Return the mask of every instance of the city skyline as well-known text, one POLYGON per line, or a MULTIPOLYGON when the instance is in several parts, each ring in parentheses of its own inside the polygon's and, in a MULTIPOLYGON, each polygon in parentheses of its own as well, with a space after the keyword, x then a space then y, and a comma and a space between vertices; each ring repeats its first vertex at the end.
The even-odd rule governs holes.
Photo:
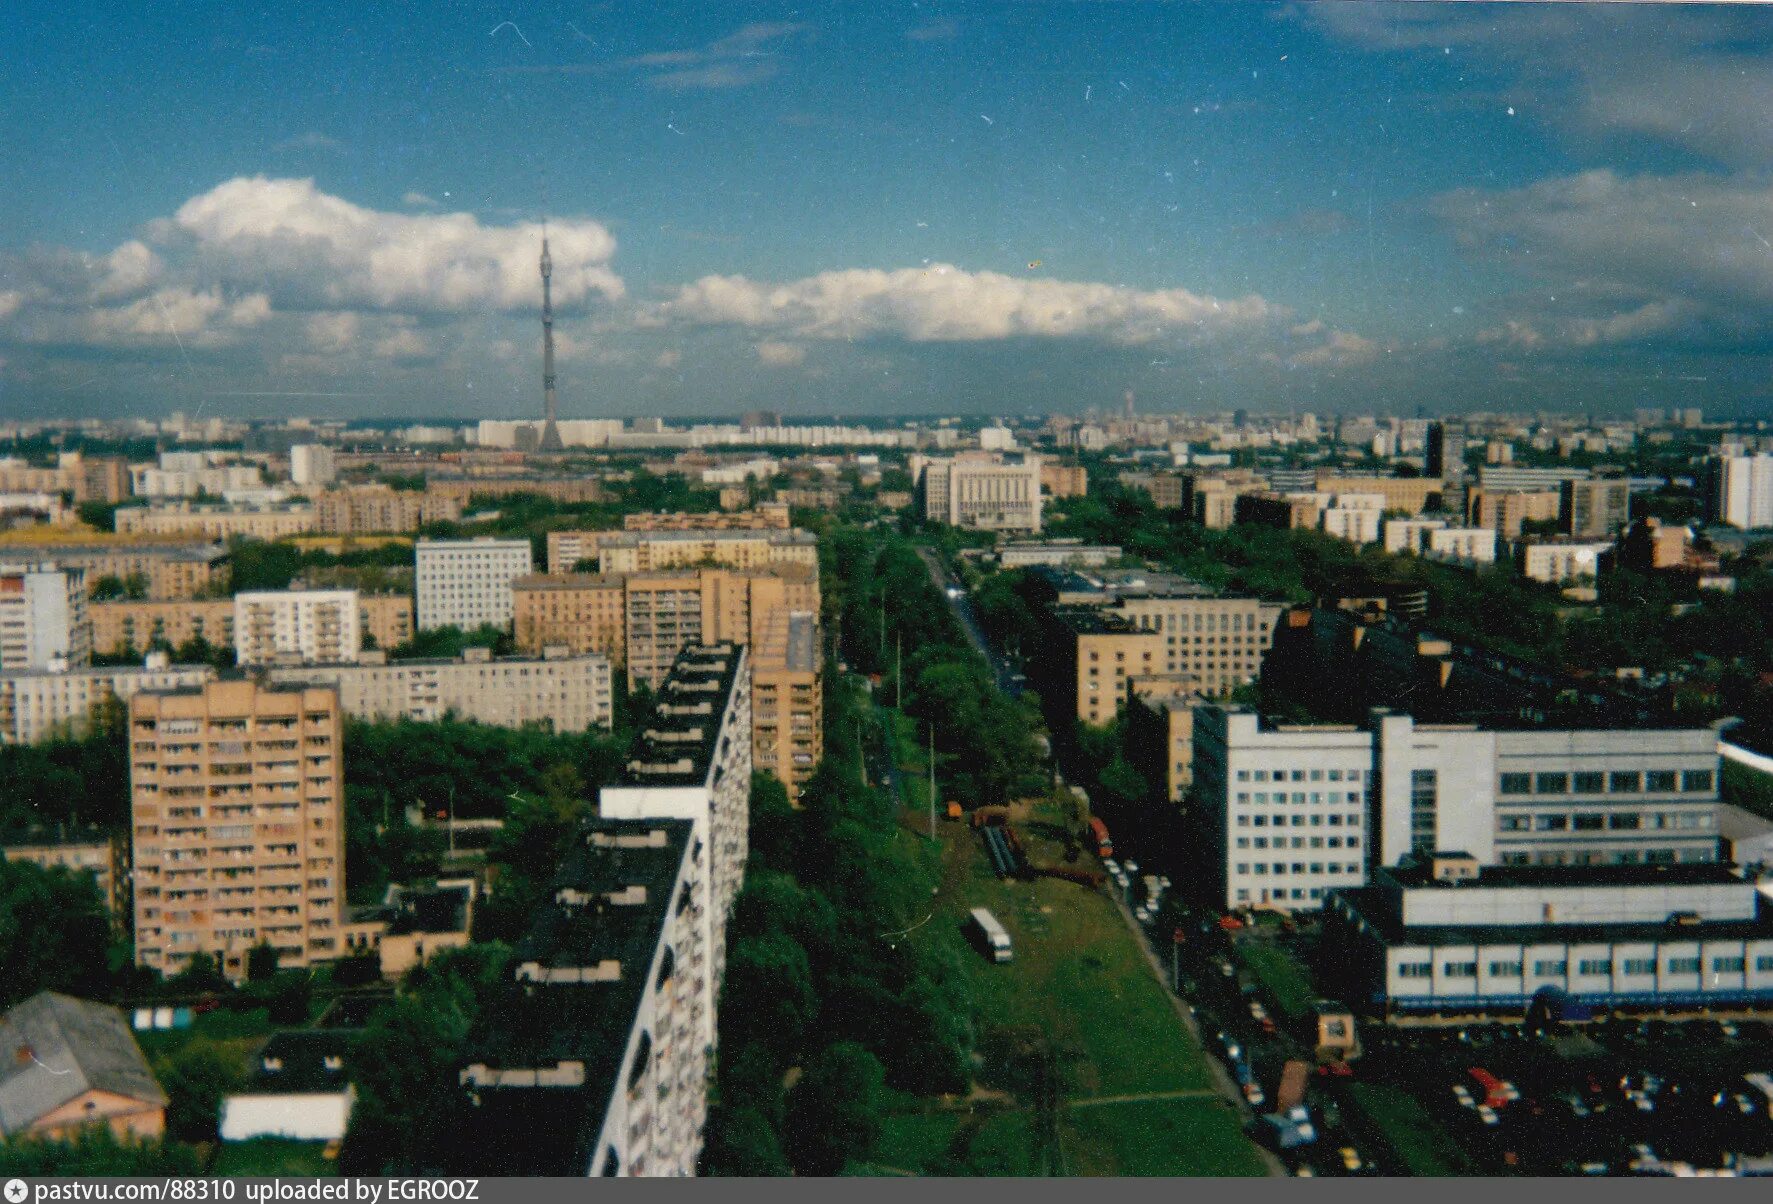
POLYGON ((0 403, 16 418, 199 415, 542 417, 539 254, 548 221, 562 418, 716 415, 770 408, 790 417, 1113 410, 1130 387, 1142 413, 1234 409, 1393 413, 1698 406, 1720 416, 1768 413, 1773 380, 1773 140, 1757 118, 1773 99, 1773 16, 1750 6, 1255 4, 1231 6, 912 5, 872 12, 810 13, 786 7, 458 6, 422 26, 333 5, 255 18, 221 9, 200 22, 110 4, 26 5, 0 41, 23 65, 0 91, 18 138, 0 180, 0 403))

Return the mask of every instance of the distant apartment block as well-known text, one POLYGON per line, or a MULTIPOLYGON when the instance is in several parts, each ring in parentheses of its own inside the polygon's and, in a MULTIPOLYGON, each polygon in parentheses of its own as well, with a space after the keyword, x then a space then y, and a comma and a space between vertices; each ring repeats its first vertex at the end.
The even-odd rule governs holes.
POLYGON ((83 666, 91 662, 92 632, 88 613, 84 570, 44 561, 33 563, 0 563, 0 672, 45 671, 58 666, 83 666))
POLYGON ((88 594, 107 578, 115 578, 118 584, 138 587, 149 600, 168 600, 224 592, 229 582, 229 554, 223 545, 201 542, 149 542, 122 537, 96 536, 76 541, 11 541, 0 535, 0 560, 21 559, 52 561, 62 567, 85 569, 88 594))
POLYGON ((1123 551, 1118 545, 1085 545, 1080 542, 1061 540, 1047 543, 1033 543, 1013 542, 1002 545, 997 552, 999 566, 1005 570, 1040 565, 1052 567, 1101 567, 1121 558, 1123 551))
POLYGON ((217 649, 234 647, 235 602, 229 597, 197 600, 93 602, 89 604, 95 651, 108 655, 142 655, 157 648, 174 651, 197 639, 217 649))
POLYGON ((436 497, 448 498, 464 505, 476 496, 495 498, 524 494, 533 494, 561 502, 588 503, 607 500, 599 480, 587 477, 463 476, 459 477, 431 476, 426 480, 426 492, 436 497))
POLYGON ((1426 532, 1424 552, 1429 557, 1466 565, 1488 565, 1496 562, 1499 541, 1497 532, 1487 528, 1465 528, 1443 527, 1426 532))
POLYGON ((1628 526, 1630 519, 1630 481, 1622 475, 1563 481, 1560 487, 1560 524, 1563 532, 1575 538, 1590 539, 1614 539, 1628 526))
POLYGON ((1313 490, 1320 494, 1379 495, 1382 500, 1380 510, 1401 510, 1412 516, 1438 508, 1445 488, 1443 480, 1437 477, 1394 477, 1318 472, 1313 490))
POLYGON ((798 797, 823 754, 822 650, 816 612, 779 609, 771 610, 763 620, 757 641, 752 646, 752 767, 769 772, 787 787, 791 800, 798 797))
MULTIPOLYGON (((601 573, 644 572, 708 565, 740 569, 759 569, 788 564, 817 568, 817 538, 809 533, 797 530, 666 530, 599 533, 594 540, 601 573)), ((549 538, 549 562, 571 568, 566 558, 574 550, 568 540, 555 541, 553 532, 549 538), (558 558, 554 555, 557 545, 562 550, 558 558)))
MULTIPOLYGON (((623 516, 623 529, 631 531, 777 530, 790 529, 790 507, 783 503, 763 502, 742 510, 710 513, 662 512, 631 513, 623 516)), ((550 546, 550 566, 554 563, 550 546)))
POLYGON ((0 673, 0 744, 34 744, 58 736, 82 736, 92 730, 93 719, 114 702, 125 702, 137 692, 195 687, 215 677, 210 665, 172 665, 164 653, 150 653, 141 666, 92 666, 33 671, 0 673))
POLYGON ((271 541, 308 533, 314 529, 315 512, 312 506, 302 505, 269 507, 218 505, 195 505, 184 503, 159 507, 118 509, 114 518, 118 534, 142 536, 198 538, 221 540, 240 538, 271 541))
POLYGON ((1603 559, 1614 551, 1613 541, 1586 541, 1573 539, 1525 539, 1516 543, 1516 557, 1521 574, 1530 579, 1552 584, 1560 584, 1586 578, 1593 580, 1600 575, 1603 559))
POLYGON ((1086 469, 1082 465, 1060 463, 1055 461, 1043 461, 1040 470, 1042 488, 1054 499, 1060 499, 1086 496, 1088 491, 1088 478, 1086 469))
POLYGON ((127 842, 123 835, 96 828, 44 829, 26 833, 0 844, 0 861, 27 862, 45 868, 63 868, 75 874, 90 874, 114 922, 122 926, 127 910, 127 842))
POLYGON ((1253 472, 1241 469, 1212 472, 1195 470, 1182 473, 1183 493, 1180 508, 1192 519, 1206 528, 1220 530, 1228 528, 1237 521, 1237 498, 1243 494, 1260 491, 1268 487, 1264 478, 1253 472))
POLYGON ((234 636, 238 665, 266 665, 291 659, 309 663, 355 662, 363 644, 359 597, 356 590, 245 591, 235 596, 234 636))
POLYGON ((219 496, 233 490, 255 489, 264 484, 260 468, 253 464, 218 465, 210 463, 205 453, 189 453, 196 459, 184 459, 185 453, 162 452, 160 465, 130 465, 131 492, 134 496, 148 498, 193 498, 204 493, 219 496))
POLYGON ((110 457, 86 457, 76 453, 60 453, 56 467, 38 467, 16 458, 0 459, 0 492, 39 492, 55 494, 70 493, 76 503, 89 502, 117 503, 130 496, 130 477, 127 463, 122 459, 110 457))
POLYGON ((423 525, 436 522, 453 522, 461 517, 462 503, 459 499, 412 490, 397 490, 385 485, 369 485, 323 491, 314 498, 314 531, 345 535, 416 532, 423 525))
POLYGON ((130 702, 129 728, 133 833, 132 863, 137 964, 172 975, 199 953, 211 955, 229 978, 244 979, 248 951, 261 942, 271 943, 285 967, 302 967, 338 956, 345 895, 341 721, 337 692, 330 689, 262 687, 250 681, 226 681, 187 691, 137 694, 130 702))
POLYGON ((290 471, 292 483, 300 488, 317 489, 328 487, 336 478, 337 472, 334 450, 326 444, 296 444, 290 448, 290 471))
POLYGON ((1040 532, 1042 507, 1040 457, 1028 452, 1017 457, 983 453, 964 453, 948 459, 931 459, 918 454, 911 457, 909 467, 921 498, 925 519, 971 529, 1040 532))
POLYGON ((1559 493, 1555 490, 1525 490, 1485 487, 1470 491, 1467 504, 1469 520, 1473 526, 1493 528, 1501 538, 1511 540, 1520 538, 1525 522, 1548 523, 1558 520, 1562 507, 1559 493))
POLYGON ((1714 458, 1710 465, 1712 492, 1710 500, 1712 516, 1716 520, 1744 530, 1773 528, 1773 454, 1764 453, 1751 456, 1729 455, 1714 458))
POLYGON ((483 538, 470 540, 418 540, 415 551, 416 564, 417 626, 421 631, 453 626, 468 632, 486 624, 509 628, 513 619, 512 582, 532 571, 532 547, 528 539, 502 540, 483 538))
POLYGON ((600 654, 573 655, 555 646, 539 657, 493 657, 489 648, 470 648, 458 658, 419 658, 390 661, 382 650, 365 651, 355 663, 276 667, 267 672, 271 682, 336 688, 343 712, 351 717, 383 721, 413 720, 432 723, 451 715, 463 721, 510 728, 534 724, 558 732, 575 732, 610 724, 612 703, 610 659, 600 654))
POLYGON ((1124 488, 1145 492, 1157 509, 1182 509, 1185 492, 1185 483, 1181 474, 1166 471, 1154 472, 1141 472, 1127 471, 1119 474, 1119 482, 1124 488))

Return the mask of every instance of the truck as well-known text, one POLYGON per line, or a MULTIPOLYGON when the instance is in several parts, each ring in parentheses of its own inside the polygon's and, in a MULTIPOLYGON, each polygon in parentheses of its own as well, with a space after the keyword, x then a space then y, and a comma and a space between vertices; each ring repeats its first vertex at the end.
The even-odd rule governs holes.
POLYGON ((1095 847, 1098 856, 1104 858, 1112 857, 1114 852, 1112 842, 1107 827, 1099 817, 1092 817, 1086 826, 1084 834, 1085 839, 1095 847))
POLYGON ((982 907, 971 909, 969 927, 972 935, 986 957, 997 964, 1011 961, 1013 956, 1010 936, 990 910, 982 907))
POLYGON ((1305 1060, 1293 1059, 1286 1062, 1276 1092, 1277 1111, 1284 1113, 1304 1103, 1308 1080, 1309 1068, 1305 1060))

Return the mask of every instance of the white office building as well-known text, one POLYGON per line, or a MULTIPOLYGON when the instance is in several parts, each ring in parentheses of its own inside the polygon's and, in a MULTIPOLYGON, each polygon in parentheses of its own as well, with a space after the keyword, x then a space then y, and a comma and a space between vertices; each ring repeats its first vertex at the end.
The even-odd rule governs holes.
POLYGON ((290 452, 291 480, 298 487, 319 489, 328 486, 336 479, 337 473, 333 448, 323 444, 300 444, 292 447, 290 452))
POLYGON ((1598 578, 1603 557, 1611 552, 1614 545, 1607 541, 1548 540, 1544 541, 1522 541, 1515 545, 1521 574, 1530 579, 1551 584, 1560 584, 1585 578, 1598 578))
POLYGON ((246 591, 235 596, 235 657, 240 665, 263 665, 291 659, 309 663, 345 663, 357 661, 363 642, 359 596, 356 590, 246 591))
POLYGON ((1029 453, 1005 455, 978 452, 940 460, 913 455, 908 466, 922 498, 925 518, 969 529, 1040 532, 1042 505, 1039 456, 1029 453))
POLYGON ((87 606, 85 569, 58 566, 55 562, 0 564, 0 672, 46 671, 57 665, 83 666, 91 662, 92 632, 87 606))
POLYGON ((1722 456, 1713 461, 1714 489, 1713 507, 1716 519, 1744 530, 1773 528, 1773 453, 1750 456, 1722 456))
POLYGON ((527 539, 507 540, 479 538, 470 540, 419 540, 416 546, 416 625, 421 631, 453 626, 469 632, 485 624, 509 629, 514 617, 512 582, 532 571, 532 545, 527 539))

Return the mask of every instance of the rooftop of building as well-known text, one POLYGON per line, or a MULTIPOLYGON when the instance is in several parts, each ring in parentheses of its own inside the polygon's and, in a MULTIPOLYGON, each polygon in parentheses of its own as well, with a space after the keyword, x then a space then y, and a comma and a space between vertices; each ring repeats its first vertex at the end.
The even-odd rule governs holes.
POLYGON ((350 1088, 348 1061, 358 1030, 333 1028, 276 1032, 261 1049, 248 1082, 236 1095, 307 1095, 341 1093, 350 1088))
MULTIPOLYGON (((1744 885, 1746 881, 1725 865, 1715 863, 1658 865, 1522 866, 1491 865, 1479 867, 1475 877, 1440 881, 1434 877, 1432 864, 1418 863, 1382 870, 1378 880, 1389 879, 1397 885, 1408 889, 1467 890, 1474 888, 1519 888, 1575 890, 1598 887, 1659 887, 1715 885, 1744 885)), ((1455 858, 1463 855, 1457 853, 1439 853, 1437 858, 1455 858)))
POLYGON ((751 528, 709 528, 696 529, 634 530, 614 531, 602 534, 600 543, 606 547, 636 547, 649 543, 728 542, 764 541, 774 545, 817 546, 817 536, 801 529, 751 528))
POLYGON ((477 1088, 473 1141, 492 1159, 485 1172, 583 1174, 612 1096, 672 901, 670 895, 692 839, 693 824, 686 820, 592 820, 584 825, 555 879, 553 897, 517 946, 514 965, 548 969, 595 968, 612 961, 618 966, 612 979, 582 983, 528 984, 511 991, 493 1011, 493 1027, 470 1063, 498 1069, 551 1069, 566 1061, 584 1066, 582 1086, 477 1088))
POLYGON ((56 555, 81 556, 110 552, 146 555, 171 560, 210 563, 228 558, 230 554, 225 545, 197 540, 169 541, 161 537, 93 531, 87 532, 56 527, 40 526, 14 529, 0 534, 0 558, 27 550, 34 556, 50 558, 56 555))
POLYGON ((1144 634, 1159 638, 1155 632, 1147 632, 1127 618, 1092 607, 1072 605, 1054 607, 1050 613, 1054 622, 1079 636, 1108 635, 1135 635, 1144 634))
POLYGON ((0 1015, 0 1140, 25 1129, 90 1089, 162 1106, 168 1102, 121 1012, 115 1007, 43 990, 0 1015))
POLYGON ((744 656, 744 647, 730 642, 708 645, 690 645, 681 650, 656 694, 654 710, 635 737, 626 765, 626 784, 633 786, 700 786, 706 782, 714 758, 722 719, 733 693, 744 656))

